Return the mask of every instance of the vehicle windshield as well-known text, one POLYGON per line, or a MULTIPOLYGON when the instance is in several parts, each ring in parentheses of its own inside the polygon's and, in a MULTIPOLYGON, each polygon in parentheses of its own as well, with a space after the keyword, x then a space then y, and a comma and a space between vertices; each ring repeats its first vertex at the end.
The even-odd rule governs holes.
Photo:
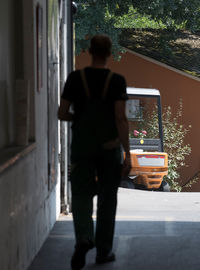
POLYGON ((127 101, 126 108, 126 114, 128 119, 129 125, 129 135, 130 139, 158 139, 161 137, 159 133, 159 116, 157 103, 157 99, 158 98, 150 96, 152 97, 144 96, 146 97, 135 96, 131 95, 133 96, 129 96, 129 100, 127 101))

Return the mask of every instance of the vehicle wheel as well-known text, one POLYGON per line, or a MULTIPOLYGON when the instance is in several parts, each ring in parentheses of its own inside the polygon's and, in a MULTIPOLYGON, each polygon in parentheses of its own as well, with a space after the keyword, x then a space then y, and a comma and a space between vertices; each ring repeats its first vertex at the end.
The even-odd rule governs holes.
POLYGON ((120 187, 124 188, 133 189, 135 188, 133 181, 131 179, 130 180, 128 176, 127 178, 123 178, 120 183, 120 187))
POLYGON ((168 192, 170 192, 170 187, 168 183, 164 180, 163 180, 159 189, 159 191, 168 192))

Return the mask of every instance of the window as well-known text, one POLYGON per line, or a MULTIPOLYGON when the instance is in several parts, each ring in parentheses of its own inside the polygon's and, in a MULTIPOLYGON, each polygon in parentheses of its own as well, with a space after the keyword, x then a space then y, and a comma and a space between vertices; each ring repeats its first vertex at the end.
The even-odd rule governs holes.
POLYGON ((33 6, 27 1, 17 0, 19 1, 6 0, 8 1, 0 1, 0 42, 1 46, 0 53, 0 160, 1 170, 2 166, 6 161, 8 166, 11 159, 16 160, 20 156, 19 153, 28 153, 24 149, 30 145, 30 141, 34 140, 34 65, 33 32, 33 25, 32 14, 33 6), (28 54, 28 58, 24 56, 28 54))

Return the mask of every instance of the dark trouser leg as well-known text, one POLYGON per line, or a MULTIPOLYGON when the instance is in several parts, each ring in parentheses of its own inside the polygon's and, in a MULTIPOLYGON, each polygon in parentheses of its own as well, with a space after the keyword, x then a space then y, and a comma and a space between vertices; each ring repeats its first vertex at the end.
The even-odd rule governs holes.
POLYGON ((117 193, 120 180, 120 165, 121 157, 119 148, 114 150, 105 150, 101 156, 98 163, 98 187, 97 191, 98 193, 97 214, 96 237, 96 241, 97 253, 101 254, 105 254, 109 253, 112 249, 113 239, 114 234, 115 220, 117 201, 117 193))
POLYGON ((92 215, 93 211, 93 197, 95 193, 95 188, 96 184, 95 179, 94 168, 92 163, 86 160, 85 160, 73 165, 71 176, 72 202, 72 210, 74 226, 76 241, 78 242, 83 239, 87 239, 94 242, 94 231, 92 215))

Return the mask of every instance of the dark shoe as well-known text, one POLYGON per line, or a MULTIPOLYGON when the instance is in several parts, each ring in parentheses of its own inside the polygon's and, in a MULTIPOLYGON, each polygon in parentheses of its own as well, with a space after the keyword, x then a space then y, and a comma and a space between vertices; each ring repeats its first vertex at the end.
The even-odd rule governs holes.
POLYGON ((111 252, 112 253, 110 253, 106 255, 101 256, 103 255, 97 255, 96 258, 96 264, 102 264, 114 261, 116 260, 115 255, 115 254, 111 252))
POLYGON ((87 240, 82 240, 76 244, 74 253, 71 260, 71 267, 73 270, 77 270, 82 269, 85 265, 85 257, 88 251, 94 247, 93 243, 87 240))

